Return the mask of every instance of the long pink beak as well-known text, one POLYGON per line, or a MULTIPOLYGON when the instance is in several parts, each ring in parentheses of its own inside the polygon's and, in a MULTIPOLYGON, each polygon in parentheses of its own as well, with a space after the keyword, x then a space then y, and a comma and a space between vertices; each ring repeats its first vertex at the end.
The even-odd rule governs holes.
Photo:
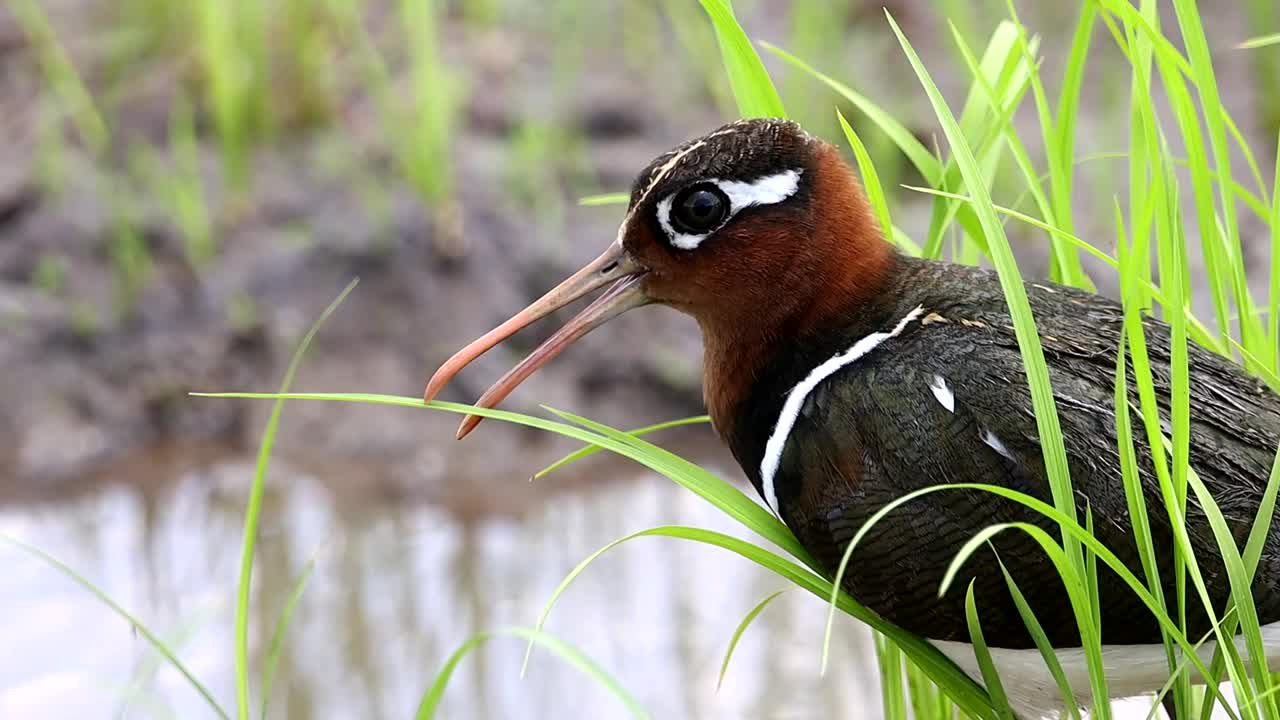
MULTIPOLYGON (((604 286, 611 285, 608 290, 493 384, 475 404, 483 408, 493 408, 539 368, 554 358, 571 344, 594 329, 626 311, 650 303, 639 282, 648 270, 632 258, 616 241, 609 249, 524 309, 460 350, 439 367, 428 382, 424 394, 425 401, 430 402, 455 375, 475 359, 527 326, 559 309, 604 286)), ((479 416, 469 415, 462 422, 457 433, 458 440, 464 437, 482 421, 479 416)))

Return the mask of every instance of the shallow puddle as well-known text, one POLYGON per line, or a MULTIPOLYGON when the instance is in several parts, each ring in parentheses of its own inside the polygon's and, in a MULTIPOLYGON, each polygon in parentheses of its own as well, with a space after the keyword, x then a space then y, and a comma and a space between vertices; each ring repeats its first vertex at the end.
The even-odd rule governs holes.
MULTIPOLYGON (((252 618, 255 686, 272 628, 298 576, 311 558, 316 563, 282 652, 269 715, 278 718, 408 718, 449 654, 477 631, 532 624, 558 584, 574 566, 598 548, 631 532, 666 523, 706 527, 742 535, 720 512, 668 481, 615 463, 595 463, 601 473, 635 475, 597 488, 547 489, 544 503, 519 514, 463 520, 432 505, 340 499, 315 475, 279 460, 273 469, 256 570, 252 618)), ((878 716, 879 695, 867 631, 847 619, 839 623, 832 666, 825 680, 817 675, 826 604, 794 588, 767 609, 744 635, 719 693, 715 687, 722 656, 737 623, 757 601, 787 583, 725 551, 684 541, 646 537, 606 553, 571 585, 551 615, 546 629, 581 649, 615 677, 654 718, 862 718, 878 716)), ((233 611, 243 506, 253 458, 224 456, 180 471, 169 485, 110 486, 75 500, 0 509, 0 530, 48 552, 87 577, 164 639, 229 712, 234 714, 233 611)), ((204 699, 130 625, 46 562, 16 547, 0 544, 0 633, 7 651, 0 655, 0 718, 215 718, 204 699)), ((546 650, 535 651, 527 678, 519 678, 524 641, 500 636, 464 660, 450 683, 440 718, 619 718, 629 716, 618 700, 546 650)))

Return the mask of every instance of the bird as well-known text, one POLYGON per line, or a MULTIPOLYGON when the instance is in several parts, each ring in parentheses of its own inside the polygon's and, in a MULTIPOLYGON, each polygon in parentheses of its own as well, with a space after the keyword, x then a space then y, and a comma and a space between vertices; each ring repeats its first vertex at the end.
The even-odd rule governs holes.
MULTIPOLYGON (((617 236, 603 253, 532 304, 454 354, 430 378, 423 397, 429 402, 471 361, 531 323, 602 288, 604 292, 486 391, 475 405, 494 408, 523 380, 589 331, 634 308, 658 303, 692 316, 702 333, 703 395, 713 426, 766 506, 781 519, 824 571, 833 577, 849 542, 870 517, 903 495, 931 486, 970 483, 998 485, 1051 503, 1051 492, 1023 362, 1000 280, 995 270, 902 254, 885 238, 857 175, 836 147, 788 120, 755 118, 730 123, 657 156, 637 177, 617 236)), ((1087 706, 1089 686, 1079 632, 1061 579, 1040 546, 1022 532, 1002 532, 966 560, 950 590, 938 595, 945 572, 961 546, 981 530, 998 523, 1025 522, 1057 535, 1057 523, 1015 501, 976 489, 924 494, 889 513, 867 532, 842 579, 843 589, 883 618, 930 641, 973 678, 982 683, 966 620, 965 592, 971 582, 986 642, 1018 718, 1048 717, 1063 711, 1063 702, 1009 591, 1000 563, 1013 577, 1057 654, 1079 703, 1087 706)), ((1145 578, 1124 492, 1115 416, 1115 375, 1126 319, 1122 305, 1099 294, 1041 280, 1023 280, 1048 367, 1079 518, 1092 517, 1094 536, 1140 578, 1145 578)), ((1240 548, 1249 535, 1280 439, 1280 397, 1232 360, 1189 342, 1191 466, 1208 487, 1240 548)), ((1159 628, 1151 613, 1115 572, 1100 564, 1097 578, 1101 635, 1111 695, 1120 698, 1158 691, 1169 676, 1159 628)), ((1134 444, 1165 601, 1175 603, 1174 532, 1144 433, 1136 432, 1134 444)), ((1280 656, 1280 537, 1272 517, 1252 588, 1269 662, 1280 656)), ((1191 497, 1184 522, 1216 614, 1227 605, 1231 588, 1209 520, 1191 497)), ((1167 423, 1172 381, 1170 327, 1151 315, 1141 318, 1162 420, 1167 423)), ((1193 642, 1213 630, 1209 613, 1188 594, 1185 629, 1193 642)), ((463 438, 481 419, 468 415, 457 434, 463 438)))

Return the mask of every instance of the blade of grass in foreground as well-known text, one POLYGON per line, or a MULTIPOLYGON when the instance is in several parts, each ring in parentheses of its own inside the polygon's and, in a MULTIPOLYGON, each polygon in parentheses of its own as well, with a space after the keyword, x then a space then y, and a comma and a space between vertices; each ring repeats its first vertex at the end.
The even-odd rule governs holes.
POLYGON ((877 633, 875 637, 877 659, 880 671, 883 712, 886 720, 908 720, 908 704, 904 696, 905 687, 903 681, 903 652, 891 639, 877 633))
MULTIPOLYGON (((1077 522, 1070 520, 1053 506, 1024 493, 1001 486, 978 483, 954 483, 946 485, 935 485, 910 492, 888 503, 865 522, 848 545, 842 563, 846 563, 861 540, 888 514, 923 495, 944 491, 978 490, 1011 500, 1055 522, 1116 574, 1145 606, 1167 637, 1179 646, 1190 663, 1202 677, 1213 677, 1185 635, 1156 598, 1118 557, 1077 522)), ((966 544, 953 560, 953 568, 959 569, 978 545, 974 543, 978 538, 989 539, 999 532, 1011 529, 1028 533, 1045 551, 1063 576, 1068 593, 1083 592, 1084 584, 1071 566, 1060 562, 1064 555, 1061 549, 1042 528, 1026 523, 1006 523, 986 528, 966 544)), ((1090 617, 1083 617, 1076 612, 1082 635, 1093 625, 1090 617)), ((1095 683, 1105 680, 1104 673, 1091 666, 1090 679, 1095 683)), ((1216 697, 1221 697, 1221 690, 1214 684, 1207 689, 1216 697)), ((1228 707, 1226 711, 1233 720, 1239 717, 1228 707)), ((1086 643, 1084 649, 1088 658, 1090 646, 1086 643)), ((1087 609, 1088 603, 1084 601, 1080 605, 1087 609)), ((1090 664, 1100 661, 1089 658, 1090 664)), ((1103 706, 1095 705, 1095 712, 1103 706)))
POLYGON ((724 66, 740 113, 745 117, 787 117, 785 107, 765 67, 751 42, 735 18, 730 0, 699 0, 712 21, 720 47, 724 66))
POLYGON ((605 193, 586 196, 579 199, 579 205, 586 207, 591 207, 613 205, 624 205, 628 204, 630 198, 630 194, 625 192, 616 192, 614 193, 605 193))
MULTIPOLYGON (((603 450, 600 446, 588 444, 584 447, 563 457, 538 471, 532 476, 531 480, 537 480, 568 465, 595 454, 603 450)), ((701 415, 659 423, 632 430, 626 433, 634 437, 639 437, 663 430, 691 425, 708 423, 711 419, 706 415, 701 415)))
POLYGON ((123 619, 150 643, 173 667, 179 671, 206 702, 216 715, 223 720, 229 720, 230 716, 226 712, 219 704, 212 694, 176 656, 163 640, 133 615, 117 603, 95 584, 55 557, 38 548, 9 535, 0 533, 0 539, 13 545, 39 558, 53 567, 91 593, 123 619))
POLYGON ((733 633, 721 664, 716 687, 717 691, 721 688, 733 654, 742 636, 750 625, 763 611, 772 602, 788 590, 784 588, 768 595, 753 607, 740 622, 733 633))
MULTIPOLYGON (((596 444, 654 470, 700 496, 751 531, 810 566, 805 567, 751 543, 730 536, 692 528, 658 529, 636 535, 662 534, 712 544, 734 552, 778 574, 823 599, 831 593, 832 584, 813 572, 814 562, 781 522, 762 506, 746 497, 740 490, 703 469, 663 449, 614 429, 558 411, 580 422, 602 430, 598 433, 580 427, 513 412, 439 401, 424 404, 421 398, 362 393, 228 393, 190 393, 198 397, 279 400, 314 400, 402 406, 407 408, 441 410, 462 415, 476 415, 552 432, 587 443, 596 444)), ((955 704, 975 718, 995 718, 995 712, 983 690, 931 644, 892 625, 859 604, 846 593, 838 593, 838 608, 890 637, 910 656, 913 662, 945 689, 955 704)))
MULTIPOLYGON (((1076 516, 1075 500, 1067 464, 1065 447, 1047 367, 1035 323, 1015 258, 986 188, 983 174, 959 125, 942 95, 908 40, 890 14, 885 12, 891 27, 927 94, 944 131, 960 171, 974 201, 973 206, 987 238, 990 254, 1006 298, 1025 369, 1048 479, 1055 507, 1068 519, 1074 521, 1076 516)), ((1083 556, 1078 545, 1063 528, 1062 538, 1067 556, 1078 574, 1082 574, 1083 556)), ((1091 648, 1098 662, 1097 670, 1101 670, 1099 649, 1091 648)), ((1098 701, 1106 702, 1104 694, 1098 701)))
POLYGON ((943 180, 943 168, 940 162, 911 131, 891 114, 865 96, 833 78, 819 71, 799 58, 768 42, 760 42, 764 48, 782 60, 821 81, 856 107, 889 137, 931 186, 938 186, 943 180))
MULTIPOLYGON (((281 396, 275 402, 263 433, 255 468, 255 473, 246 508, 235 617, 235 667, 237 702, 237 717, 241 720, 249 720, 248 624, 249 620, 250 587, 258 527, 261 513, 266 474, 284 402, 281 396)), ((357 284, 359 280, 352 280, 322 313, 300 342, 287 368, 281 384, 281 394, 288 391, 303 355, 320 328, 357 284)))
MULTIPOLYGON (((824 599, 831 593, 832 583, 809 569, 745 540, 706 529, 678 526, 664 526, 638 532, 610 543, 584 560, 562 582, 544 610, 538 626, 542 626, 558 598, 587 566, 608 551, 626 542, 642 537, 668 537, 699 542, 728 550, 773 572, 810 593, 824 599)), ((837 605, 843 611, 869 625, 901 649, 938 684, 944 688, 954 702, 972 716, 982 718, 995 718, 996 714, 988 698, 974 682, 927 641, 904 631, 870 613, 845 592, 837 595, 837 605)))
POLYGON ((1271 369, 1280 369, 1280 128, 1276 140, 1277 149, 1270 221, 1271 230, 1270 237, 1271 262, 1269 284, 1268 325, 1267 345, 1273 352, 1267 356, 1273 358, 1270 365, 1271 369))
POLYGON ((994 664, 988 647, 985 642, 974 596, 974 586, 977 578, 971 580, 966 592, 965 601, 965 615, 974 653, 979 665, 984 682, 1003 720, 1015 720, 1014 714, 1009 704, 999 673, 994 664))
POLYGON ((289 400, 293 399, 389 405, 419 409, 432 409, 499 420, 554 433, 589 444, 597 445, 635 461, 675 481, 711 503, 751 530, 790 553, 805 559, 808 555, 781 522, 762 506, 749 499, 740 490, 694 464, 658 447, 614 430, 618 437, 607 437, 576 426, 513 412, 440 401, 424 404, 421 398, 367 393, 269 393, 235 392, 212 393, 192 392, 191 396, 230 399, 289 400))
POLYGON ((1007 569, 1004 563, 1000 560, 1000 567, 1008 588, 1017 610, 1057 686, 1061 695, 1065 717, 1076 720, 1080 719, 1080 710, 1075 700, 1075 694, 1066 677, 1053 647, 1044 630, 1014 579, 1007 569))
POLYGON ((633 717, 642 718, 649 717, 634 697, 629 694, 621 684, 596 663, 578 650, 550 634, 537 630, 520 627, 511 627, 494 631, 479 633, 468 640, 453 653, 434 679, 432 684, 422 697, 415 715, 415 720, 430 720, 434 718, 450 679, 457 667, 468 654, 482 645, 498 637, 511 636, 525 638, 552 651, 556 655, 585 674, 597 685, 604 688, 619 700, 633 717))
POLYGON ((883 234, 891 239, 911 255, 919 256, 923 249, 905 234, 893 225, 887 199, 877 171, 865 145, 841 112, 837 109, 836 114, 838 122, 854 154, 865 192, 879 222, 883 234))
POLYGON ((1252 38, 1236 46, 1239 49, 1255 49, 1273 45, 1280 44, 1280 33, 1266 35, 1252 38))
MULTIPOLYGON (((1100 653, 1095 650, 1101 646, 1097 628, 1091 616, 1092 608, 1084 579, 1078 575, 1070 559, 1054 539, 1042 529, 1029 523, 1012 522, 993 525, 971 537, 953 559, 939 589, 939 596, 943 595, 949 588, 960 568, 975 551, 989 543, 994 536, 1008 529, 1022 530, 1038 543, 1061 577, 1081 635, 1081 644, 1090 664, 1090 677, 1094 700, 1092 717, 1104 720, 1110 717, 1110 698, 1106 688, 1106 680, 1100 653)), ((1007 705, 1007 698, 999 686, 999 674, 990 666, 991 660, 981 639, 980 630, 974 635, 977 621, 970 599, 966 598, 966 611, 974 641, 974 651, 994 701, 1002 701, 1007 705), (992 688, 993 681, 998 687, 992 688)), ((1086 531, 1085 536, 1093 537, 1086 531)))
POLYGON ((316 565, 318 553, 310 558, 296 581, 288 599, 282 609, 270 642, 267 660, 263 670, 261 692, 261 720, 267 720, 270 697, 278 662, 293 615, 316 565))

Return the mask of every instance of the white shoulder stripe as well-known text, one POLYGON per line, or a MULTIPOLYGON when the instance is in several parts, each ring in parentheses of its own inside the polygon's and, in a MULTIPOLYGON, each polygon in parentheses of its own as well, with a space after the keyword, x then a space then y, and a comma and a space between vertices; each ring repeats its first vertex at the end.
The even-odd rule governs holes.
MULTIPOLYGON (((1028 718, 1055 717, 1064 715, 1064 705, 1057 684, 1037 649, 1016 649, 990 648, 991 659, 1008 693, 1010 703, 1017 716, 1028 718)), ((1169 678, 1167 658, 1163 645, 1111 645, 1102 647, 1102 657, 1108 692, 1113 699, 1132 697, 1158 691, 1169 678)), ((1060 648, 1054 651, 1078 705, 1086 706, 1092 703, 1088 662, 1081 648, 1060 648)), ((977 682, 983 682, 983 676, 970 644, 956 641, 929 640, 941 651, 977 682)), ((1280 621, 1261 626, 1261 638, 1268 665, 1272 672, 1280 670, 1280 621)), ((1216 641, 1210 640, 1197 647, 1197 653, 1207 666, 1217 649, 1216 641)), ((1204 685, 1204 680, 1193 667, 1188 674, 1193 685, 1204 685)), ((1236 645, 1244 652, 1244 638, 1236 637, 1236 645)))
POLYGON ((885 341, 900 334, 910 322, 919 317, 923 311, 923 306, 918 306, 905 316, 889 332, 877 332, 860 338, 846 351, 836 355, 815 368, 799 383, 789 391, 774 428, 768 439, 760 469, 760 473, 764 498, 771 510, 778 514, 778 505, 774 483, 774 479, 787 440, 807 396, 824 380, 844 367, 856 361, 885 341))

